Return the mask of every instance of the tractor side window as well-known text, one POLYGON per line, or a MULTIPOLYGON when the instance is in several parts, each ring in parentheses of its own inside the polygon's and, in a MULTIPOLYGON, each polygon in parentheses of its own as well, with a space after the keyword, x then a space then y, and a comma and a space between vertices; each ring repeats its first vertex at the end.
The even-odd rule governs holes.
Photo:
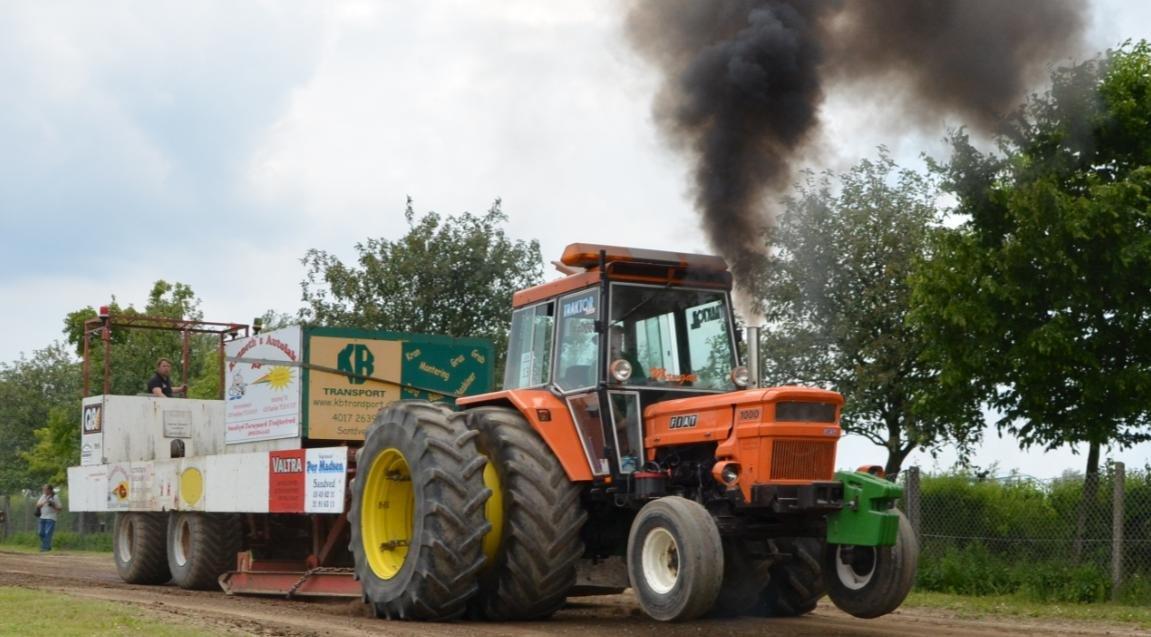
POLYGON ((594 327, 599 314, 599 289, 594 289, 561 298, 558 304, 560 315, 555 382, 564 391, 593 387, 598 380, 598 355, 599 339, 594 327))
POLYGON ((554 304, 550 302, 515 311, 512 317, 508 354, 503 388, 511 389, 540 386, 547 383, 550 369, 550 358, 554 316, 554 304))

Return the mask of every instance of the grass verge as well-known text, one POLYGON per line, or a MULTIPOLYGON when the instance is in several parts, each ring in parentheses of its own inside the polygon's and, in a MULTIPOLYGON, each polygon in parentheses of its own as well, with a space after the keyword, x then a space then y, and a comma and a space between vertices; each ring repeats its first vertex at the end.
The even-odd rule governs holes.
MULTIPOLYGON (((81 534, 65 531, 59 531, 54 535, 53 550, 93 551, 110 552, 112 548, 111 533, 101 533, 81 534)), ((32 548, 38 550, 40 543, 38 535, 32 532, 17 532, 9 535, 0 545, 5 548, 18 547, 32 548)))
POLYGON ((1007 617, 1043 619, 1061 619, 1128 624, 1151 629, 1151 607, 1105 603, 1085 604, 1061 603, 1040 603, 1023 599, 1016 595, 968 596, 942 593, 913 591, 904 602, 904 606, 915 608, 931 608, 949 611, 959 617, 970 618, 1007 617))
POLYGON ((109 602, 84 600, 64 595, 14 587, 0 587, 0 636, 49 635, 62 637, 71 636, 98 636, 145 635, 152 637, 201 637, 225 634, 187 625, 174 625, 169 622, 128 606, 109 602))

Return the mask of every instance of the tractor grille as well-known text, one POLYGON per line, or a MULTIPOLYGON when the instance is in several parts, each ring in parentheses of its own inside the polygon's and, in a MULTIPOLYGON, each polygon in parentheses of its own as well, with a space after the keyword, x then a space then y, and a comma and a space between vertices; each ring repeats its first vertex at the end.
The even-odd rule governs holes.
POLYGON ((830 480, 834 472, 835 443, 806 441, 802 440, 775 440, 772 447, 771 480, 830 480))

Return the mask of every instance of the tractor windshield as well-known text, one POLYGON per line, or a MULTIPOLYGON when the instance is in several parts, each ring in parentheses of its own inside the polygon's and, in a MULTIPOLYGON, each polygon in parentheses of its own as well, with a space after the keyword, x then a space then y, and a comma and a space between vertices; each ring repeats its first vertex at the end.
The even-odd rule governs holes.
POLYGON ((730 374, 735 362, 727 295, 721 291, 687 289, 671 287, 615 283, 612 289, 611 300, 610 361, 622 359, 631 364, 632 375, 625 384, 632 386, 721 391, 735 390, 730 374))

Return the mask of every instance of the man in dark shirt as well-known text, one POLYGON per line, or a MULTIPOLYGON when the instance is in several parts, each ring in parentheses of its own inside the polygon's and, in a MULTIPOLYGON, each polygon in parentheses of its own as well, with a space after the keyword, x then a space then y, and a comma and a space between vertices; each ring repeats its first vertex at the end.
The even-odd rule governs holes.
POLYGON ((156 373, 148 382, 147 387, 148 393, 155 396, 168 397, 172 397, 174 393, 182 395, 186 394, 187 389, 187 385, 183 385, 174 389, 171 385, 170 379, 171 363, 167 358, 162 358, 158 360, 156 367, 156 373))

